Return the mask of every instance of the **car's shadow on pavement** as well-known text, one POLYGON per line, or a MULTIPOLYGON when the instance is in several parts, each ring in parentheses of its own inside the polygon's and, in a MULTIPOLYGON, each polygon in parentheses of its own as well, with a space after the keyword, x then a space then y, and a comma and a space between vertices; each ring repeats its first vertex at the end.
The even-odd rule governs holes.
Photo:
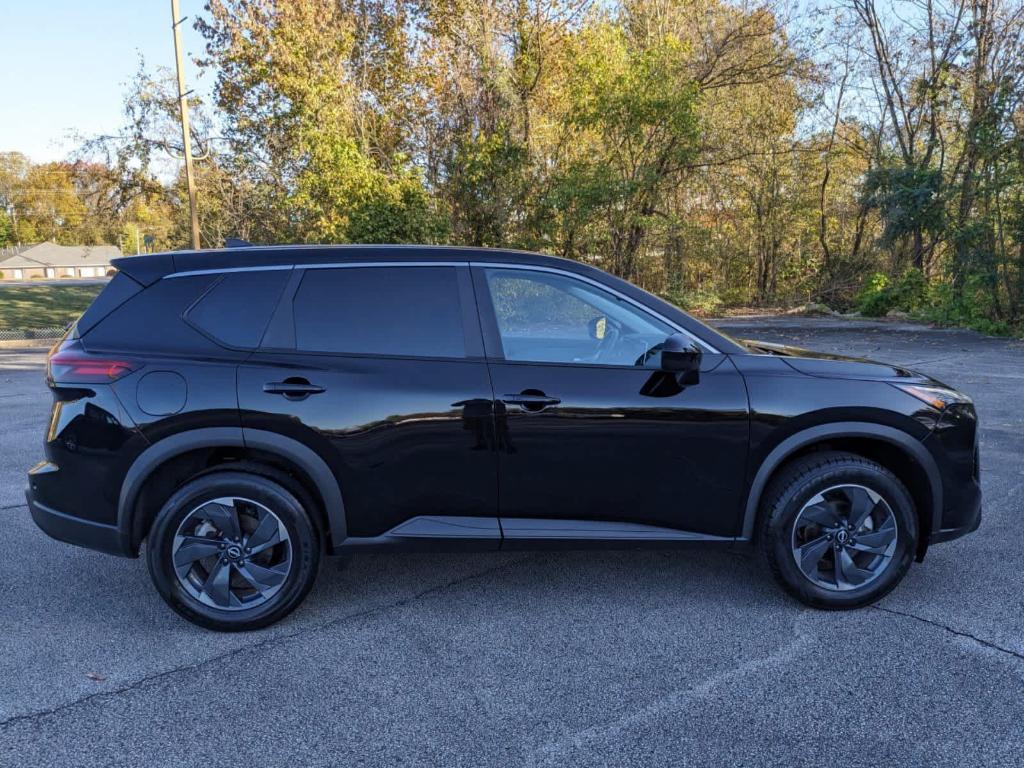
POLYGON ((305 607, 298 612, 302 622, 318 615, 347 616, 346 605, 362 604, 371 594, 380 609, 405 605, 415 600, 453 595, 471 612, 477 606, 489 606, 516 614, 553 611, 578 612, 584 605, 591 615, 605 616, 621 611, 631 612, 644 605, 675 606, 682 611, 714 605, 716 610, 740 610, 772 603, 800 610, 800 606, 780 594, 770 575, 755 556, 731 552, 687 551, 592 551, 471 554, 388 554, 356 556, 340 567, 329 558, 305 607))
MULTIPOLYGON (((753 553, 687 550, 629 551, 567 551, 425 554, 402 553, 368 554, 344 558, 325 557, 311 594, 295 613, 281 623, 279 631, 287 635, 304 629, 340 623, 348 618, 405 607, 423 599, 436 599, 455 594, 469 613, 481 606, 516 612, 534 610, 570 610, 583 604, 602 607, 602 616, 620 609, 632 611, 642 604, 675 605, 682 611, 711 605, 739 610, 770 603, 800 611, 800 606, 779 593, 769 573, 753 553)), ((68 579, 77 583, 77 600, 59 606, 61 621, 105 626, 122 624, 125 630, 158 624, 184 633, 213 634, 177 618, 150 585, 144 550, 139 560, 118 559, 80 549, 61 548, 36 561, 41 573, 34 580, 38 594, 61 590, 68 579)), ((234 635, 254 638, 278 632, 272 629, 234 635)), ((47 612, 45 602, 35 608, 47 612)))
POLYGON ((241 652, 296 642, 331 645, 341 655, 376 648, 396 657, 457 653, 485 660, 499 642, 508 654, 518 647, 524 658, 504 657, 501 663, 515 665, 530 657, 536 645, 555 658, 570 648, 591 648, 590 655, 641 645, 653 654, 667 642, 686 645, 718 633, 751 634, 750 617, 769 614, 779 636, 785 637, 803 608, 780 593, 756 558, 723 552, 677 551, 611 551, 358 555, 347 562, 326 557, 311 594, 293 614, 267 629, 240 633, 219 633, 201 628, 176 615, 161 599, 150 581, 144 553, 136 560, 112 557, 47 540, 40 531, 24 530, 37 552, 22 568, 0 573, 9 620, 3 639, 12 652, 0 661, 0 675, 18 675, 24 685, 0 695, 0 719, 77 700, 98 692, 117 690, 185 668, 216 668, 241 652))

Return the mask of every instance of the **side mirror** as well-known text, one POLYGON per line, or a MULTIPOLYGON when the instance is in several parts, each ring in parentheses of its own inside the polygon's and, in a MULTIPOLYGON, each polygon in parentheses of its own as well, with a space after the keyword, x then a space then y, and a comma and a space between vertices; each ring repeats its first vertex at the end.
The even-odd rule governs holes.
POLYGON ((664 371, 679 374, 679 383, 684 386, 698 383, 702 354, 701 350, 685 335, 681 333, 670 335, 662 344, 660 369, 664 371))

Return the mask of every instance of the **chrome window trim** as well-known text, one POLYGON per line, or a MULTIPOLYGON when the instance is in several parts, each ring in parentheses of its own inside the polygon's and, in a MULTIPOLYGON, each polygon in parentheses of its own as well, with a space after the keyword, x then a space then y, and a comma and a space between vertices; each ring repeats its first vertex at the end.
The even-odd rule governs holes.
POLYGON ((683 333, 709 354, 722 354, 718 349, 690 331, 642 303, 599 281, 571 271, 553 267, 505 262, 477 261, 370 261, 306 264, 286 264, 278 265, 216 268, 178 272, 167 275, 164 279, 204 275, 257 271, 293 270, 382 267, 464 267, 509 269, 556 274, 586 283, 610 294, 659 320, 678 332, 683 333))
POLYGON ((297 268, 304 269, 348 268, 387 267, 467 267, 468 261, 399 261, 395 262, 375 261, 373 262, 355 262, 312 264, 302 264, 296 265, 297 268))
POLYGON ((228 267, 176 272, 166 275, 161 279, 171 279, 185 277, 245 272, 270 271, 281 271, 293 269, 295 265, 290 264, 286 265, 251 266, 243 267, 228 267))
POLYGON ((469 263, 465 261, 400 261, 394 262, 374 261, 367 262, 318 263, 312 264, 290 264, 259 266, 213 268, 210 269, 176 272, 168 275, 163 279, 192 276, 255 271, 291 270, 297 268, 305 270, 316 269, 344 268, 389 267, 400 267, 404 266, 415 267, 464 267, 469 263))

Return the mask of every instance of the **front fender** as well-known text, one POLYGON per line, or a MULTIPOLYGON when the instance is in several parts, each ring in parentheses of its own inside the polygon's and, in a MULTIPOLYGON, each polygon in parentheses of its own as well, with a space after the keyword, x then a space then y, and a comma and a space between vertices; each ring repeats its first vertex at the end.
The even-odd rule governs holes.
POLYGON ((931 516, 932 530, 938 530, 941 525, 943 498, 941 477, 935 460, 921 442, 909 434, 893 427, 869 422, 844 421, 817 425, 800 430, 784 439, 770 451, 758 468, 750 486, 744 511, 739 541, 751 541, 763 492, 775 471, 800 450, 812 444, 840 438, 866 438, 887 442, 902 450, 922 468, 927 478, 931 493, 931 510, 926 510, 931 516))

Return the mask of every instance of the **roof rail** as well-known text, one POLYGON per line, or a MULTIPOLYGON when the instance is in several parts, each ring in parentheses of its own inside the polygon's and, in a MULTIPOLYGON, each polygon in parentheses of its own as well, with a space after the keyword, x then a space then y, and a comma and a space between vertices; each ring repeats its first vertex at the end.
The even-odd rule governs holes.
POLYGON ((233 248, 252 247, 253 244, 247 241, 237 238, 230 237, 225 239, 225 248, 233 248))

